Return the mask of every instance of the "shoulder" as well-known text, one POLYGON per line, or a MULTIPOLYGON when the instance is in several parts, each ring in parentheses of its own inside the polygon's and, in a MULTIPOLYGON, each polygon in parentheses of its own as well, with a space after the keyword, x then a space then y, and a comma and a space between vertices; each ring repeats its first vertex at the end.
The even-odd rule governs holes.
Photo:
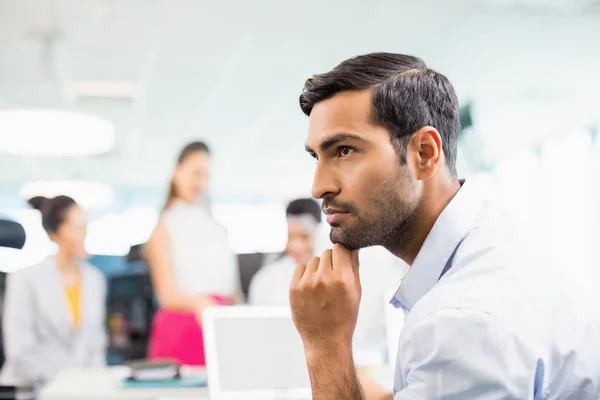
POLYGON ((104 274, 96 267, 87 262, 83 262, 81 266, 84 276, 87 282, 93 284, 97 287, 104 288, 106 287, 106 280, 104 274))
POLYGON ((9 273, 9 280, 16 281, 24 281, 39 280, 43 276, 49 272, 55 267, 55 263, 51 257, 47 257, 47 258, 35 264, 28 266, 17 271, 9 273))
POLYGON ((407 326, 424 319, 429 320, 434 317, 444 318, 457 315, 458 311, 465 310, 460 318, 468 323, 470 318, 488 320, 504 326, 506 330, 513 331, 531 338, 541 333, 544 328, 550 329, 548 311, 558 305, 558 299, 574 309, 584 305, 572 289, 577 283, 564 284, 573 278, 563 272, 569 268, 552 256, 534 231, 525 226, 521 230, 517 224, 501 214, 490 214, 477 225, 467 236, 457 252, 452 267, 413 308, 406 319, 407 326))
POLYGON ((255 274, 252 279, 251 283, 262 284, 264 282, 268 282, 269 279, 275 276, 291 271, 292 275, 295 267, 293 260, 286 256, 284 256, 277 260, 260 268, 255 274))
MULTIPOLYGON (((480 367, 481 363, 494 364, 499 368, 504 365, 507 358, 527 366, 542 353, 542 342, 534 340, 503 321, 495 315, 478 309, 444 307, 436 310, 415 320, 406 323, 399 340, 399 354, 402 359, 401 365, 407 369, 416 368, 423 363, 434 365, 441 360, 453 365, 470 365, 473 370, 480 367)), ((497 370, 499 376, 503 371, 497 370)))
POLYGON ((252 278, 251 284, 255 285, 262 282, 276 271, 277 267, 281 264, 281 260, 277 260, 269 264, 263 266, 256 272, 252 278))
POLYGON ((541 344, 535 344, 524 342, 521 337, 493 316, 480 310, 444 308, 421 318, 408 330, 403 330, 398 349, 397 373, 407 385, 406 391, 422 394, 418 398, 440 398, 444 397, 479 399, 482 393, 487 393, 486 387, 495 388, 511 398, 525 398, 530 391, 536 373, 535 369, 541 344), (438 385, 421 385, 425 382, 438 382, 438 385))

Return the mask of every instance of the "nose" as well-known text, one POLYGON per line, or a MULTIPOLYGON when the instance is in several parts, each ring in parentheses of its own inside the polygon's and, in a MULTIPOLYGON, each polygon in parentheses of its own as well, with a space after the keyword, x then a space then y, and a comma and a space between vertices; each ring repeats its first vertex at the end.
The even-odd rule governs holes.
POLYGON ((312 196, 316 199, 321 199, 333 195, 337 194, 339 191, 339 185, 338 185, 333 172, 329 166, 325 163, 318 162, 315 171, 313 180, 312 191, 312 196))

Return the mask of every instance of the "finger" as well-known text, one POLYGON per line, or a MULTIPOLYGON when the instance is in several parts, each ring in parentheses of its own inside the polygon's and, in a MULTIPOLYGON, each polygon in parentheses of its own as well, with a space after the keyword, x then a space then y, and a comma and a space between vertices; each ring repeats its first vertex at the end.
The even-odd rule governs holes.
POLYGON ((323 252, 321 259, 319 268, 326 268, 330 270, 334 269, 333 268, 333 261, 332 250, 328 249, 323 252))
POLYGON ((336 243, 333 248, 332 254, 333 260, 333 268, 334 272, 339 273, 343 273, 348 269, 352 269, 352 258, 351 251, 343 245, 336 243))
POLYGON ((320 261, 320 257, 313 257, 309 262, 304 273, 302 278, 303 280, 312 279, 312 278, 316 273, 318 269, 320 261))
POLYGON ((296 268, 293 275, 291 280, 290 285, 291 286, 300 281, 305 272, 306 268, 307 268, 306 264, 298 264, 296 268))
POLYGON ((331 249, 326 249, 323 253, 321 257, 317 273, 318 276, 326 276, 331 274, 333 270, 333 266, 332 251, 331 249))

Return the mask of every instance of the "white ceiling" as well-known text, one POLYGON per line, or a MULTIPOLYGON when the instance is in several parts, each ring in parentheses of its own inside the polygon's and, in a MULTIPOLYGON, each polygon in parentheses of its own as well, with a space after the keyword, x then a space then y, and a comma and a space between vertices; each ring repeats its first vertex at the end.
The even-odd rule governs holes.
POLYGON ((578 131, 600 122, 600 11, 595 1, 529 0, 329 1, 223 0, 0 0, 0 107, 60 107, 89 112, 106 117, 117 125, 117 146, 108 154, 80 159, 41 159, 0 155, 0 186, 15 186, 29 180, 72 178, 98 180, 120 188, 164 189, 177 151, 188 139, 204 138, 213 146, 215 157, 213 192, 217 198, 231 201, 255 198, 278 200, 309 192, 313 163, 303 150, 307 121, 296 104, 305 79, 314 73, 326 71, 348 56, 374 51, 404 52, 420 56, 431 66, 451 77, 463 102, 472 101, 480 154, 492 161, 548 136, 578 131), (89 98, 77 92, 82 82, 115 82, 131 92, 131 98, 89 98))

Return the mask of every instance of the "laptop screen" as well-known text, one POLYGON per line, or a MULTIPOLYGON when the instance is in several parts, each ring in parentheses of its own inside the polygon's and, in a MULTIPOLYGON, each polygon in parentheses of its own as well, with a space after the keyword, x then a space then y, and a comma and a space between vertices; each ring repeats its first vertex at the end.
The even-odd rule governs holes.
POLYGON ((305 360, 303 346, 299 335, 290 317, 257 317, 248 318, 223 317, 214 319, 214 332, 219 374, 219 384, 223 392, 242 391, 301 389, 311 387, 305 360))

